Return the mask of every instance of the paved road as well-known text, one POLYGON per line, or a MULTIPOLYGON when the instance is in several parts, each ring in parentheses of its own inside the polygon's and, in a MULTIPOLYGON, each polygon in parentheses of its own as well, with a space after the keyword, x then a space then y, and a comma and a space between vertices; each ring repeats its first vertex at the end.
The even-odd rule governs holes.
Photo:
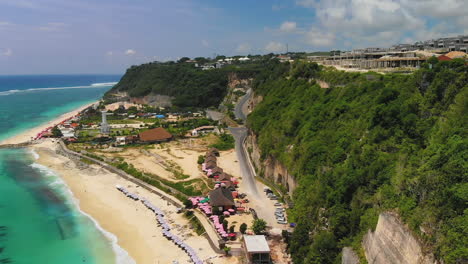
POLYGON ((249 163, 249 158, 244 148, 243 143, 247 136, 247 128, 243 127, 235 127, 237 128, 230 127, 229 129, 235 139, 235 147, 239 163, 241 170, 241 175, 243 180, 243 184, 245 188, 244 191, 249 193, 254 196, 259 197, 259 193, 256 184, 255 176, 254 172, 249 163))
POLYGON ((246 120, 246 114, 247 116, 246 109, 247 109, 246 104, 249 99, 250 98, 252 93, 252 89, 250 87, 247 92, 239 101, 236 105, 234 111, 234 113, 237 119, 240 119, 244 121, 246 120))
MULTIPOLYGON (((264 219, 268 224, 270 226, 274 228, 283 228, 286 226, 277 224, 274 214, 275 210, 274 201, 269 200, 263 191, 264 185, 261 183, 256 181, 254 169, 251 164, 250 159, 244 146, 244 142, 247 136, 247 128, 243 127, 229 127, 229 129, 235 139, 235 147, 241 171, 242 182, 240 187, 242 192, 246 193, 250 202, 249 206, 255 209, 259 218, 264 219)), ((251 90, 250 88, 246 94, 235 107, 235 113, 236 117, 245 121, 246 117, 246 111, 247 109, 246 104, 251 95, 251 90)))

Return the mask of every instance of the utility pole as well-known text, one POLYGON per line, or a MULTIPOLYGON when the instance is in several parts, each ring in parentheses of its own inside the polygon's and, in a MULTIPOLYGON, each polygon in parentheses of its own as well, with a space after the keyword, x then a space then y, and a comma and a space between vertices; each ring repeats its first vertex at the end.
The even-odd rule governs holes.
POLYGON ((286 54, 290 53, 289 52, 288 47, 288 42, 286 45, 286 54))

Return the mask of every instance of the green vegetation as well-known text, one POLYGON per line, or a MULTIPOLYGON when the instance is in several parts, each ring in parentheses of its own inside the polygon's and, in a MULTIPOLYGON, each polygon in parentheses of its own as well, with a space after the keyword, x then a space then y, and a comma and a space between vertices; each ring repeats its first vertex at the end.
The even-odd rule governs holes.
MULTIPOLYGON (((236 76, 241 79, 252 78, 273 62, 280 63, 274 58, 274 54, 250 56, 251 61, 247 62, 237 62, 231 65, 226 65, 220 69, 202 70, 195 67, 193 63, 186 62, 186 58, 177 62, 154 62, 131 67, 127 71, 118 84, 105 94, 104 98, 106 102, 113 102, 120 97, 114 95, 119 92, 125 92, 132 97, 140 97, 152 94, 168 95, 174 98, 172 102, 175 107, 183 108, 194 107, 200 108, 213 107, 217 107, 223 99, 227 92, 228 76, 236 76)), ((194 58, 200 64, 217 62, 204 58, 194 58)))
POLYGON ((197 160, 197 163, 201 165, 202 164, 205 162, 205 156, 201 155, 200 154, 197 160))
POLYGON ((210 147, 212 147, 217 148, 217 149, 222 151, 232 149, 234 148, 234 145, 235 141, 232 135, 224 133, 220 135, 218 141, 214 144, 210 145, 210 147))
POLYGON ((252 223, 252 227, 251 227, 253 232, 257 235, 262 234, 265 232, 267 225, 266 221, 262 219, 254 219, 252 223))
POLYGON ((112 165, 120 169, 136 178, 156 187, 161 190, 169 194, 173 195, 181 201, 186 200, 187 196, 198 196, 203 193, 199 190, 194 188, 193 184, 202 181, 199 179, 195 179, 187 181, 173 182, 162 178, 156 175, 152 174, 147 174, 142 172, 138 170, 131 164, 124 162, 117 162, 112 165), (170 188, 179 191, 174 193, 170 188))
POLYGON ((59 130, 57 126, 54 126, 51 131, 53 136, 57 138, 62 137, 63 135, 61 131, 59 130))
POLYGON ((226 256, 228 256, 230 251, 231 251, 231 248, 229 247, 224 247, 223 250, 224 251, 226 256))
POLYGON ((129 96, 135 97, 139 97, 147 95, 151 93, 172 96, 176 98, 172 102, 179 107, 189 107, 193 106, 202 107, 217 106, 221 101, 226 93, 227 79, 227 75, 225 71, 215 69, 207 71, 203 71, 194 67, 193 64, 181 63, 170 63, 150 63, 137 66, 133 66, 127 70, 126 74, 122 77, 121 81, 106 94, 106 98, 115 92, 128 92, 129 96))
POLYGON ((197 217, 195 217, 193 211, 189 210, 187 210, 184 214, 184 215, 189 221, 195 231, 197 235, 201 235, 206 232, 203 226, 197 217))
POLYGON ((468 68, 462 60, 443 62, 432 59, 428 63, 411 75, 396 74, 378 75, 374 73, 350 73, 323 69, 314 64, 297 63, 290 68, 283 64, 271 65, 258 75, 254 83, 255 92, 265 97, 248 118, 248 125, 258 137, 262 160, 272 156, 282 162, 296 178, 298 186, 293 195, 294 207, 288 214, 289 220, 298 224, 290 238, 289 249, 295 263, 338 263, 342 246, 351 246, 360 253, 362 236, 370 229, 374 229, 380 212, 387 211, 397 212, 430 251, 446 263, 462 263, 468 259, 468 190, 466 161, 468 157, 466 127, 467 122, 468 68), (326 81, 332 85, 330 89, 321 89, 313 79, 326 81))
POLYGON ((245 234, 246 231, 248 227, 247 224, 243 223, 240 225, 239 231, 243 234, 245 234))

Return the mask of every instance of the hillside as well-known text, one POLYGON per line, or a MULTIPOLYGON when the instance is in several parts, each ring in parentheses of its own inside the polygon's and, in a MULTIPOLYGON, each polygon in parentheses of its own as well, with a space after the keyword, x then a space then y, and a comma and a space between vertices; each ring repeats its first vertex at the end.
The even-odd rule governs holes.
MULTIPOLYGON (((295 263, 339 263, 341 247, 352 246, 363 259, 361 244, 364 233, 375 228, 379 213, 389 211, 397 213, 422 242, 427 250, 446 263, 466 263, 468 259, 468 215, 467 147, 466 126, 467 122, 468 68, 463 61, 438 62, 431 59, 432 68, 427 64, 421 69, 411 75, 393 74, 384 75, 372 74, 348 73, 322 68, 315 64, 295 64, 291 69, 280 64, 264 69, 257 77, 254 84, 255 94, 264 98, 248 118, 248 125, 257 137, 262 159, 273 158, 285 165, 298 183, 292 195, 295 206, 289 213, 291 222, 298 223, 288 245, 295 263), (320 88, 313 79, 329 82, 331 89, 320 88)), ((259 168, 259 175, 266 177, 263 172, 259 168)))
POLYGON ((216 69, 205 71, 195 68, 193 64, 183 63, 149 63, 129 68, 118 84, 105 95, 107 97, 116 92, 125 92, 131 97, 140 97, 152 94, 165 95, 174 97, 173 103, 181 107, 190 106, 208 107, 217 105, 225 95, 227 83, 227 72, 216 69))
MULTIPOLYGON (((225 65, 220 69, 203 70, 199 68, 195 67, 194 63, 189 63, 184 61, 176 62, 156 62, 133 66, 127 70, 125 74, 121 79, 119 83, 106 93, 105 98, 111 101, 119 99, 123 93, 132 98, 139 98, 150 95, 157 95, 170 96, 172 99, 172 104, 181 107, 197 107, 201 108, 212 107, 217 107, 226 95, 229 77, 235 74, 236 78, 243 79, 250 78, 257 74, 267 63, 268 65, 273 55, 254 56, 250 62, 242 62, 236 61, 230 65, 225 65)), ((210 61, 203 58, 204 63, 214 63, 217 59, 210 61)))

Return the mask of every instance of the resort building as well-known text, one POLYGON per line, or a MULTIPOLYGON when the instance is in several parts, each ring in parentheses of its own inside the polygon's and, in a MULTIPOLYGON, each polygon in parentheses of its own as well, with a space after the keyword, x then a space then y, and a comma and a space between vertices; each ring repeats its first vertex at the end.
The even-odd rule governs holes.
POLYGON ((395 45, 390 48, 374 48, 356 49, 352 51, 342 52, 335 52, 330 56, 309 56, 308 60, 329 66, 335 66, 344 68, 365 69, 373 69, 404 68, 419 68, 423 62, 434 56, 438 57, 444 53, 446 57, 440 59, 447 60, 446 56, 452 59, 454 57, 467 59, 466 53, 468 46, 468 36, 457 36, 459 37, 445 38, 421 42, 417 42, 413 44, 401 44, 395 45))
MULTIPOLYGON (((191 131, 191 136, 194 137, 198 137, 200 135, 215 132, 216 127, 214 126, 203 126, 196 128, 191 131)), ((219 133, 219 130, 218 131, 219 133)))
POLYGON ((110 126, 108 124, 107 119, 107 115, 108 115, 107 111, 102 111, 102 119, 100 132, 103 134, 109 134, 110 132, 110 126))
POLYGON ((235 203, 231 191, 225 188, 220 187, 210 191, 209 195, 210 201, 210 205, 213 207, 218 207, 219 211, 223 211, 234 208, 235 203))
POLYGON ((140 133, 139 136, 139 141, 142 143, 147 143, 145 144, 153 143, 157 143, 170 141, 173 137, 172 135, 163 128, 162 127, 158 127, 158 128, 151 129, 140 133))
POLYGON ((244 235, 244 246, 247 257, 248 263, 255 264, 268 264, 272 263, 270 256, 270 249, 265 237, 266 236, 260 235, 244 235))

